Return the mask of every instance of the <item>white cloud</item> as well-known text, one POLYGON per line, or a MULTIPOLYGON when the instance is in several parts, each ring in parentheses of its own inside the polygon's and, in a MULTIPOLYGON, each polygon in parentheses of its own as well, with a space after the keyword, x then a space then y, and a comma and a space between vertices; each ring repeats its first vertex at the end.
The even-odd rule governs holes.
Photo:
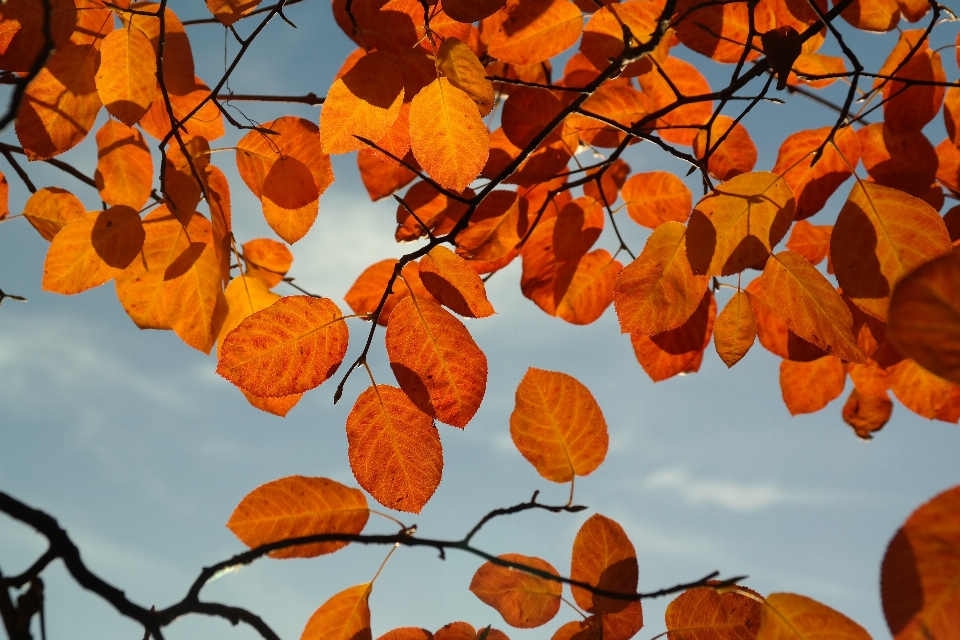
POLYGON ((641 489, 645 491, 673 493, 688 504, 697 505, 709 505, 740 512, 750 512, 781 504, 817 504, 831 501, 833 497, 818 493, 789 490, 768 482, 746 483, 716 479, 700 479, 692 477, 687 471, 681 468, 668 468, 653 473, 642 482, 641 489))

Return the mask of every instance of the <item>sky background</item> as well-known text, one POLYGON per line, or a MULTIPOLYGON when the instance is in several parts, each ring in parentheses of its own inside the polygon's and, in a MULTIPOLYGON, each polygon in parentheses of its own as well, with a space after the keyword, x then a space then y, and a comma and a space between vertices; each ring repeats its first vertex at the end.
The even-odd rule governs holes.
MULTIPOLYGON (((778 359, 757 345, 729 372, 709 346, 700 373, 653 384, 639 366, 611 308, 597 323, 578 328, 546 315, 519 293, 519 260, 487 283, 495 317, 465 322, 489 360, 490 374, 484 405, 464 431, 439 424, 445 454, 444 481, 420 516, 400 516, 427 537, 459 538, 488 510, 525 501, 538 489, 544 502, 564 503, 569 488, 544 481, 513 447, 508 430, 516 386, 529 366, 573 374, 595 394, 610 429, 610 453, 600 469, 577 483, 576 502, 590 509, 576 515, 530 513, 494 521, 475 540, 488 552, 538 555, 569 574, 570 548, 580 523, 597 511, 623 524, 639 554, 641 590, 650 591, 711 573, 750 576, 744 584, 764 594, 786 590, 813 597, 849 615, 877 638, 889 637, 880 608, 878 577, 885 546, 904 519, 923 502, 959 482, 960 428, 919 418, 897 403, 890 423, 869 443, 859 441, 839 417, 846 394, 818 414, 791 418, 779 396, 778 359)), ((80 548, 89 567, 142 605, 164 607, 180 599, 201 568, 243 550, 224 524, 241 497, 264 482, 295 474, 328 477, 356 487, 346 457, 345 418, 367 378, 353 375, 340 405, 332 405, 333 382, 309 393, 285 420, 252 409, 237 390, 214 373, 215 360, 185 346, 172 332, 138 331, 117 302, 112 283, 72 298, 40 292, 46 242, 22 219, 0 224, 0 289, 28 297, 27 304, 7 300, 0 310, 0 489, 56 516, 80 548)), ((295 245, 292 273, 304 287, 342 302, 343 295, 366 266, 410 248, 393 243, 394 205, 368 202, 351 155, 334 159, 337 180, 321 199, 319 219, 308 236, 295 245)), ((400 549, 377 581, 371 599, 374 637, 396 626, 438 627, 455 620, 498 627, 517 639, 545 638, 576 613, 565 606, 551 623, 533 631, 513 630, 466 589, 480 560, 453 552, 442 562, 432 550, 400 549)), ((204 597, 254 609, 284 638, 298 638, 310 614, 332 594, 372 578, 388 549, 351 547, 321 559, 261 562, 210 583, 204 597)), ((237 93, 324 94, 351 44, 333 23, 327 2, 309 0, 286 10, 299 29, 274 21, 249 51, 231 84, 237 93)), ((45 572, 49 639, 116 640, 142 637, 142 630, 79 588, 57 562, 45 572)), ((762 105, 744 121, 761 151, 757 169, 771 169, 781 141, 794 130, 832 124, 829 110, 785 93, 788 105, 762 105)), ((231 180, 237 240, 274 236, 262 219, 259 203, 239 180, 231 153, 212 157, 231 180)), ((0 515, 0 567, 8 576, 24 570, 45 548, 43 540, 23 526, 0 515)), ((224 30, 216 25, 189 27, 200 77, 213 83, 223 70, 224 30)), ((255 638, 253 631, 217 620, 188 618, 167 629, 167 639, 255 638)), ((100 206, 94 190, 47 166, 29 166, 35 184, 70 188, 92 209, 100 206)), ((651 146, 641 143, 624 156, 634 171, 686 169, 651 146)), ((243 104, 244 113, 263 121, 285 114, 317 120, 317 108, 243 104)), ((861 35, 853 43, 875 70, 896 37, 861 35)), ((665 600, 645 601, 644 640, 664 631, 665 600)), ((64 157, 92 176, 97 151, 91 137, 64 157)), ((638 254, 648 233, 620 213, 620 225, 631 248, 638 254)), ((372 354, 377 381, 392 384, 380 331, 372 354)), ((680 47, 674 53, 704 67, 713 87, 721 84, 720 67, 680 47)), ((830 225, 851 186, 848 182, 812 222, 830 225)), ((21 212, 27 191, 7 166, 12 214, 21 212)), ((202 3, 171 2, 181 19, 207 16, 202 3)), ((369 325, 352 320, 350 362, 369 325)), ((394 532, 393 523, 373 516, 367 531, 394 532)), ((942 52, 949 79, 958 77, 954 51, 942 52)), ((934 145, 945 137, 940 117, 926 131, 934 145)), ((957 29, 941 28, 934 46, 953 43, 957 29)), ((213 146, 230 147, 240 136, 230 132, 213 146)), ((609 227, 597 246, 616 248, 609 227)))

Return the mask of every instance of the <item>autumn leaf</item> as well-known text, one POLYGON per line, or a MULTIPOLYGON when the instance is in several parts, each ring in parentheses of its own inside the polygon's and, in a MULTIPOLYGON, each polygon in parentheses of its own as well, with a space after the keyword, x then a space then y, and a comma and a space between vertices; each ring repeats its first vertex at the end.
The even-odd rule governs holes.
POLYGON ((709 171, 723 182, 753 170, 757 160, 757 149, 745 127, 740 123, 736 123, 728 116, 720 115, 713 122, 709 130, 703 130, 698 133, 693 143, 694 156, 700 159, 704 158, 709 150, 710 156, 707 165, 709 171))
POLYGON ((576 5, 568 0, 507 0, 504 18, 491 38, 488 47, 489 54, 499 60, 513 64, 524 65, 545 61, 573 46, 580 37, 583 27, 581 12, 576 5))
POLYGON ((391 194, 407 185, 417 177, 415 173, 405 167, 385 161, 377 154, 369 150, 360 150, 357 155, 358 167, 362 181, 372 201, 377 201, 391 194))
MULTIPOLYGON (((394 271, 397 260, 387 259, 370 266, 360 275, 343 298, 356 314, 366 314, 376 311, 394 271)), ((408 296, 411 290, 417 295, 424 298, 432 298, 420 279, 417 265, 408 262, 401 271, 402 280, 396 280, 391 291, 387 295, 377 321, 381 325, 386 326, 393 309, 400 300, 408 296)))
POLYGON ((862 394, 859 389, 855 388, 851 392, 842 410, 842 416, 844 420, 854 431, 858 437, 864 440, 871 440, 873 433, 880 430, 888 422, 893 410, 893 404, 887 391, 872 395, 862 394))
MULTIPOLYGON (((946 78, 939 52, 930 49, 928 33, 923 29, 903 31, 898 42, 879 71, 879 75, 893 75, 897 80, 885 81, 882 90, 884 122, 894 130, 919 131, 939 113, 944 98, 946 78), (906 83, 912 80, 918 83, 911 85, 906 83)), ((879 84, 881 80, 877 78, 874 83, 879 84)))
POLYGON ((128 126, 132 126, 142 118, 153 101, 157 89, 156 71, 156 53, 148 37, 138 29, 119 29, 107 35, 100 47, 100 63, 95 76, 96 86, 100 99, 110 114, 128 126))
POLYGON ((458 253, 472 260, 481 260, 492 261, 503 257, 515 249, 527 231, 527 203, 515 191, 494 190, 479 204, 470 219, 470 223, 457 237, 458 253))
POLYGON ((892 30, 900 20, 900 14, 897 0, 852 0, 854 1, 841 12, 841 17, 854 27, 867 31, 884 32, 892 30))
MULTIPOLYGON (((629 595, 636 592, 638 581, 638 567, 636 553, 632 544, 621 526, 612 520, 596 513, 582 525, 575 538, 572 555, 571 579, 589 584, 607 591, 629 595)), ((580 587, 571 587, 576 604, 590 613, 616 612, 624 610, 630 601, 625 599, 614 599, 594 594, 580 587)))
POLYGON ((476 104, 471 97, 443 76, 433 81, 418 93, 411 103, 410 114, 411 149, 420 166, 443 187, 459 191, 465 189, 479 174, 486 162, 489 152, 489 135, 476 104))
MULTIPOLYGON (((624 47, 623 26, 628 27, 633 38, 632 46, 648 43, 660 17, 661 9, 656 3, 639 0, 604 5, 592 15, 585 26, 579 50, 598 69, 603 69, 622 53, 624 47)), ((627 77, 638 75, 644 66, 634 62, 623 71, 627 77)))
POLYGON ((870 640, 870 635, 858 624, 841 613, 805 596, 787 593, 773 593, 766 598, 762 611, 760 630, 756 637, 757 640, 784 640, 788 638, 797 640, 819 638, 826 640, 870 640))
MULTIPOLYGON (((696 96, 710 93, 709 84, 696 67, 676 57, 670 56, 660 62, 657 67, 638 77, 638 81, 644 93, 652 102, 651 111, 663 109, 677 103, 678 97, 675 89, 680 91, 683 96, 696 96), (669 83, 663 76, 669 77, 669 83)), ((662 128, 657 131, 663 140, 676 144, 688 146, 692 145, 701 127, 709 121, 713 113, 713 103, 709 100, 705 100, 679 105, 657 121, 662 128)))
POLYGON ((724 639, 751 640, 756 637, 759 630, 763 606, 761 597, 753 591, 739 586, 720 590, 708 586, 689 589, 683 592, 666 607, 665 620, 668 631, 667 636, 668 640, 706 640, 710 638, 724 639))
POLYGON ((797 361, 805 362, 815 360, 827 354, 824 350, 805 340, 789 329, 787 325, 774 308, 766 301, 761 284, 761 279, 757 278, 751 281, 745 290, 748 296, 757 324, 757 335, 762 346, 772 353, 782 358, 797 361))
POLYGON ((681 180, 671 173, 660 171, 638 173, 630 177, 623 185, 622 196, 626 204, 628 213, 633 220, 644 227, 655 229, 662 223, 671 221, 685 223, 692 210, 692 195, 689 188, 681 180))
POLYGON ((881 593, 884 612, 889 629, 896 640, 948 637, 954 632, 960 622, 960 610, 956 607, 960 594, 960 527, 960 487, 953 487, 938 495, 914 511, 892 539, 884 557, 881 570, 881 593))
POLYGON ((372 582, 351 587, 332 596, 309 618, 300 640, 371 640, 372 636, 370 624, 369 596, 372 588, 372 582))
POLYGON ((949 381, 960 384, 960 254, 955 250, 920 267, 908 275, 894 289, 888 316, 888 337, 904 355, 912 359, 929 371, 949 381))
POLYGON ((224 338, 245 319, 251 315, 268 307, 281 298, 278 294, 271 292, 263 282, 257 278, 241 275, 229 282, 224 292, 224 297, 227 304, 228 312, 219 331, 217 339, 218 353, 222 348, 224 338))
MULTIPOLYGON (((518 569, 500 566, 492 562, 485 562, 474 575, 469 588, 481 601, 497 610, 507 624, 517 628, 536 628, 548 622, 559 612, 562 584, 518 569)), ((559 576, 555 568, 547 562, 539 558, 515 554, 504 554, 497 557, 501 560, 521 564, 548 573, 559 576)))
POLYGON ((184 248, 182 237, 184 230, 180 222, 165 205, 161 205, 148 214, 142 220, 145 236, 141 252, 115 279, 116 292, 121 305, 136 325, 142 329, 172 329, 163 306, 163 287, 166 270, 184 248))
POLYGON ((415 406, 402 390, 386 385, 376 385, 361 393, 347 418, 346 427, 350 465, 357 480, 379 503, 389 508, 418 514, 432 496, 440 483, 443 466, 442 448, 438 432, 432 419, 415 406))
POLYGON ((340 311, 333 302, 326 298, 314 298, 307 296, 292 296, 282 298, 269 307, 250 316, 224 339, 216 372, 243 389, 261 397, 276 397, 305 392, 318 386, 334 374, 345 356, 348 339, 348 330, 340 311))
POLYGON ((288 247, 284 244, 268 238, 259 238, 247 242, 242 245, 242 251, 247 273, 263 282, 268 288, 272 288, 281 282, 293 263, 293 256, 288 247))
POLYGON ((276 398, 260 398, 249 393, 241 390, 246 400, 254 407, 260 410, 282 418, 299 402, 303 394, 297 394, 276 398))
POLYGON ((842 362, 833 356, 826 356, 809 362, 798 362, 784 359, 780 365, 780 384, 783 399, 791 415, 795 415, 818 412, 843 393, 846 373, 842 362))
POLYGON ((142 223, 136 210, 120 204, 105 211, 91 211, 80 215, 64 227, 53 238, 45 259, 42 286, 43 290, 70 295, 101 285, 115 277, 135 259, 143 245, 145 235, 142 223))
POLYGON ((438 302, 462 316, 477 318, 487 317, 495 313, 493 308, 487 298, 484 284, 475 270, 465 261, 450 250, 438 245, 419 261, 419 274, 424 286, 438 302))
POLYGON ((910 410, 923 417, 956 424, 960 418, 960 385, 945 380, 928 371, 910 359, 905 359, 888 369, 888 378, 890 389, 899 401, 910 410))
POLYGON ((630 336, 635 356, 644 370, 655 383, 683 373, 695 373, 699 370, 704 352, 710 341, 716 314, 716 303, 712 293, 707 292, 692 315, 679 327, 651 336, 636 333, 630 336))
POLYGON ((811 264, 816 265, 828 256, 833 225, 814 225, 804 220, 799 220, 794 224, 785 248, 806 258, 811 264))
POLYGON ((720 185, 697 204, 691 215, 686 236, 686 253, 694 273, 709 276, 730 275, 763 263, 786 233, 794 219, 794 202, 792 190, 781 177, 769 172, 755 172, 738 176, 720 185))
POLYGON ((38 190, 30 196, 24 207, 23 215, 44 239, 52 241, 59 231, 71 222, 82 216, 86 213, 86 209, 80 200, 67 190, 56 187, 46 187, 38 190))
POLYGON ((259 5, 261 0, 206 0, 206 5, 211 14, 215 17, 225 26, 229 26, 252 11, 259 5))
POLYGON ((486 77, 486 73, 483 66, 477 57, 466 44, 455 38, 450 38, 443 42, 437 55, 437 70, 450 81, 452 85, 460 89, 470 96, 477 105, 481 116, 485 116, 492 111, 495 100, 495 96, 492 85, 486 77))
POLYGON ((573 377, 563 373, 529 368, 518 386, 516 393, 516 404, 510 418, 510 433, 516 447, 544 478, 559 483, 571 482, 576 475, 584 476, 593 472, 603 461, 607 452, 609 438, 606 424, 598 404, 588 389, 573 377))
POLYGON ((879 184, 895 188, 921 198, 929 191, 936 178, 938 167, 938 160, 935 149, 921 131, 897 131, 882 123, 875 123, 858 130, 858 136, 861 146, 861 159, 870 177, 879 184))
POLYGON ((761 277, 761 282, 765 299, 776 311, 794 333, 840 359, 862 364, 866 359, 860 350, 852 333, 853 320, 850 312, 838 293, 820 272, 802 257, 789 251, 784 251, 775 255, 768 261, 761 277))
POLYGON ((654 335, 680 326, 693 314, 707 289, 708 277, 694 274, 687 257, 686 242, 687 227, 677 222, 665 222, 656 228, 648 240, 640 256, 620 272, 614 288, 614 301, 622 333, 654 335))
POLYGON ((477 411, 485 393, 487 378, 487 360, 463 323, 435 302, 416 296, 408 296, 401 300, 391 312, 385 339, 391 366, 400 386, 421 411, 455 427, 464 428, 477 411))
MULTIPOLYGON (((760 6, 751 12, 746 3, 739 2, 705 6, 695 0, 680 0, 676 5, 675 13, 685 18, 676 26, 677 35, 681 42, 690 48, 718 62, 730 63, 739 61, 744 54, 744 44, 753 35, 750 45, 759 49, 758 35, 772 30, 774 16, 769 6, 760 6), (753 18, 749 18, 749 13, 754 13, 753 18)), ((758 51, 749 51, 746 56, 747 61, 759 55, 758 51)))
POLYGON ((858 182, 853 188, 838 217, 832 233, 830 253, 837 280, 847 296, 865 312, 883 321, 887 319, 887 309, 892 288, 908 273, 924 263, 951 250, 950 238, 943 221, 934 209, 924 202, 899 190, 870 183, 858 182))
POLYGON ((153 184, 153 164, 149 149, 141 133, 136 129, 110 119, 97 131, 96 138, 98 150, 98 160, 95 179, 100 196, 106 203, 113 205, 126 205, 139 211, 149 199, 153 184))
MULTIPOLYGON (((245 496, 230 517, 227 526, 244 544, 251 548, 292 538, 323 534, 360 534, 370 514, 362 491, 350 488, 326 478, 291 476, 266 483, 245 496)), ((343 541, 330 541, 294 546, 270 552, 270 557, 279 558, 312 557, 331 553, 349 544, 343 541)))
POLYGON ((402 627, 391 630, 379 637, 377 640, 433 640, 434 635, 425 629, 414 627, 402 627))
POLYGON ((757 323, 747 294, 743 290, 738 290, 725 306, 716 319, 713 329, 715 346, 718 354, 728 368, 733 366, 743 358, 752 346, 756 338, 757 332, 757 323))
POLYGON ((834 144, 826 143, 823 153, 814 165, 813 161, 817 150, 824 144, 833 128, 826 127, 818 129, 800 131, 787 137, 780 149, 773 173, 782 175, 793 192, 796 202, 795 216, 798 221, 808 218, 822 209, 831 195, 852 175, 860 159, 860 146, 857 134, 852 127, 843 128, 834 136, 834 144))

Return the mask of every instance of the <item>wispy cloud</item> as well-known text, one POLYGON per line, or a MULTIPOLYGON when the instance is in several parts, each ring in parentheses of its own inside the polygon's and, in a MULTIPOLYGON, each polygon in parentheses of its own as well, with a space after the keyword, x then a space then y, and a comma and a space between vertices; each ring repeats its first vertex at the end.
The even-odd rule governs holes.
POLYGON ((642 491, 671 493, 687 503, 694 505, 709 505, 739 512, 749 512, 784 504, 819 504, 835 500, 834 496, 821 493, 786 489, 770 482, 760 482, 748 483, 719 479, 709 479, 695 478, 683 468, 668 468, 656 472, 644 479, 641 485, 642 491))

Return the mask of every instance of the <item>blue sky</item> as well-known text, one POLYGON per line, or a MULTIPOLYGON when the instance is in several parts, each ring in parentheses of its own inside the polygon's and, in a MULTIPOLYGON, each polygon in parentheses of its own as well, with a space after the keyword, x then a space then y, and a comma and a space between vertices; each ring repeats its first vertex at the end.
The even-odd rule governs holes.
MULTIPOLYGON (((593 512, 601 513, 623 524, 639 552, 641 590, 652 590, 713 572, 750 575, 747 585, 763 593, 789 591, 814 597, 854 618, 878 638, 888 636, 879 603, 878 572, 886 544, 914 507, 960 481, 956 462, 960 433, 957 426, 923 420, 897 404, 891 421, 870 444, 859 441, 839 417, 844 395, 820 413, 791 419, 780 398, 777 359, 758 345, 729 372, 709 346, 700 373, 653 384, 640 369, 611 309, 595 324, 577 328, 545 315, 519 294, 519 262, 492 277, 487 290, 498 315, 466 323, 491 363, 486 400, 464 432, 440 425, 445 461, 443 483, 420 517, 402 516, 430 537, 459 537, 489 509, 524 501, 538 488, 544 501, 563 503, 568 489, 541 479, 511 444, 508 428, 515 389, 528 366, 563 371, 576 377, 595 393, 611 430, 610 454, 597 472, 577 482, 577 502, 591 509, 576 515, 526 514, 496 521, 476 539, 489 552, 536 554, 567 574, 575 530, 593 512)), ((201 567, 241 551, 241 545, 224 526, 234 506, 256 485, 291 474, 326 476, 356 487, 346 460, 345 417, 366 379, 355 375, 337 407, 329 385, 312 392, 283 420, 253 410, 232 386, 214 374, 215 361, 185 346, 171 332, 141 332, 126 318, 110 284, 70 298, 39 291, 46 243, 21 219, 0 225, 0 288, 30 298, 26 305, 7 300, 0 309, 0 488, 56 516, 78 543, 90 567, 142 605, 163 607, 179 599, 201 567)), ((294 248, 296 281, 338 301, 365 266, 405 250, 392 241, 394 206, 370 203, 358 180, 353 155, 334 160, 337 180, 322 198, 317 226, 294 248)), ((506 628, 497 614, 466 591, 479 560, 454 553, 442 562, 429 550, 400 550, 377 581, 371 601, 375 636, 399 625, 435 628, 455 620, 498 626, 514 638, 544 638, 575 613, 567 607, 545 628, 522 632, 506 628)), ((265 561, 214 581, 204 595, 258 611, 285 638, 298 638, 309 615, 331 594, 371 578, 387 550, 350 547, 331 556, 307 561, 265 561)), ((301 27, 294 31, 277 20, 251 49, 231 86, 239 93, 324 93, 349 47, 323 4, 302 3, 286 12, 301 27)), ((138 637, 143 632, 75 585, 57 563, 47 573, 49 638, 106 639, 138 637)), ((797 128, 827 125, 830 113, 792 96, 787 106, 765 105, 745 122, 762 152, 757 169, 771 169, 781 140, 797 128)), ((232 182, 237 239, 271 236, 254 198, 237 177, 231 153, 213 156, 232 182)), ((7 575, 22 570, 45 548, 40 538, 0 516, 0 565, 7 575)), ((215 26, 191 27, 200 76, 210 82, 223 68, 223 30, 215 26)), ((252 632, 216 620, 188 619, 169 629, 167 638, 253 637, 252 632)), ((47 166, 29 167, 36 184, 69 187, 92 209, 98 205, 94 191, 47 166)), ((638 145, 626 156, 634 171, 683 168, 648 145, 638 145)), ((318 110, 290 105, 242 105, 245 113, 262 120, 293 114, 316 120, 318 110)), ((645 602, 645 640, 663 631, 663 601, 645 602)), ((96 149, 89 139, 66 157, 92 175, 96 149)), ((378 382, 391 383, 380 332, 372 357, 378 382)), ((877 67, 893 40, 859 38, 877 67)), ((11 184, 11 210, 19 212, 27 194, 11 170, 3 169, 11 184)), ((621 216, 628 243, 638 253, 648 233, 621 216)), ((813 223, 830 224, 849 188, 847 184, 813 223)), ((353 321, 349 359, 356 354, 368 325, 353 321)), ((171 4, 183 19, 202 15, 202 5, 171 4)), ((373 517, 369 531, 393 531, 393 524, 373 517)), ((952 49, 943 52, 949 78, 957 75, 952 49)), ((944 137, 940 119, 927 132, 935 145, 944 137)), ((597 246, 616 248, 608 229, 597 246)))

